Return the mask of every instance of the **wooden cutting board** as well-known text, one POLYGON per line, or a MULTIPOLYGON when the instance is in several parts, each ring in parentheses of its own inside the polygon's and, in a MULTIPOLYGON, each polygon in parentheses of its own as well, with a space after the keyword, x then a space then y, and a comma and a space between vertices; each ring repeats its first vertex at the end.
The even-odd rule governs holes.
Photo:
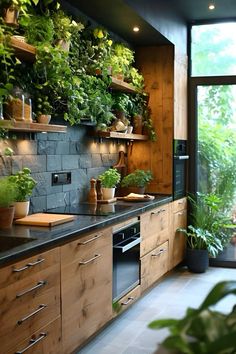
POLYGON ((23 218, 15 220, 15 224, 28 225, 47 226, 53 226, 68 222, 74 220, 74 216, 73 215, 55 214, 37 213, 35 214, 29 215, 23 218))

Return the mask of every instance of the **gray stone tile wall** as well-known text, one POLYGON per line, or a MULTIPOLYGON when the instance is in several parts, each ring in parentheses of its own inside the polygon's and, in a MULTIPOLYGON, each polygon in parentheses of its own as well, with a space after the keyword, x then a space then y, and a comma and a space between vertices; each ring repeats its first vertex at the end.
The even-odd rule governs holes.
MULTIPOLYGON (((24 134, 16 133, 16 139, 12 139, 0 141, 0 177, 6 176, 15 173, 24 167, 28 167, 32 170, 32 175, 37 182, 37 184, 30 199, 31 203, 31 212, 40 212, 46 209, 86 201, 90 185, 90 179, 95 178, 101 173, 118 162, 118 154, 120 150, 126 151, 126 144, 118 144, 114 141, 105 138, 102 143, 92 137, 89 136, 88 128, 83 126, 73 127, 69 126, 66 134, 62 133, 50 133, 24 134), (71 184, 54 186, 51 185, 51 174, 54 172, 64 172, 71 172, 72 180, 71 184), (15 154, 11 157, 3 156, 4 147, 11 147, 15 154)), ((61 121, 57 124, 64 124, 61 121)))

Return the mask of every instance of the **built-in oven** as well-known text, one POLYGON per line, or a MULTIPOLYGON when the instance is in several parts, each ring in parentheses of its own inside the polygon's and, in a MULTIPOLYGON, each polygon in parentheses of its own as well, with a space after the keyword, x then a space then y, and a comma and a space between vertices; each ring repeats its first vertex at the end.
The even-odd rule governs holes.
POLYGON ((113 234, 113 301, 117 301, 140 283, 140 244, 141 240, 140 233, 140 221, 135 221, 130 224, 126 225, 120 229, 116 230, 113 234))
POLYGON ((179 199, 185 196, 186 194, 186 189, 187 169, 187 164, 189 157, 187 153, 187 141, 185 140, 174 140, 173 145, 173 198, 174 200, 179 199))

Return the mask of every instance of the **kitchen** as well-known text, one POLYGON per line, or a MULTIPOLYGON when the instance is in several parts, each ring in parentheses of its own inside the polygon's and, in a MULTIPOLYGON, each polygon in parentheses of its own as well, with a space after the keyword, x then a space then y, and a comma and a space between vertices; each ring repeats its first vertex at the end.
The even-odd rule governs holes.
MULTIPOLYGON (((62 251, 61 275, 64 285, 60 292, 63 297, 61 313, 69 324, 63 327, 66 352, 69 353, 86 340, 85 332, 90 328, 92 334, 98 329, 88 321, 79 338, 70 338, 71 324, 70 319, 74 311, 72 304, 76 300, 68 295, 71 285, 67 285, 67 274, 74 270, 71 260, 76 256, 70 248, 85 235, 84 243, 94 237, 102 229, 106 234, 114 234, 128 225, 122 225, 125 219, 130 219, 132 229, 137 220, 141 220, 141 236, 146 233, 149 240, 147 245, 143 244, 143 257, 147 255, 149 250, 169 242, 169 251, 171 255, 178 250, 170 265, 169 260, 164 259, 162 273, 156 274, 158 278, 176 265, 183 258, 183 250, 177 241, 178 247, 174 247, 174 242, 167 234, 173 234, 172 218, 183 210, 185 214, 181 222, 186 224, 186 200, 178 199, 172 203, 173 182, 172 175, 173 152, 172 147, 173 139, 187 140, 187 110, 186 106, 187 58, 186 54, 187 28, 185 22, 171 18, 165 25, 173 23, 173 33, 163 26, 158 33, 146 22, 136 15, 136 20, 143 22, 150 34, 149 43, 144 43, 142 39, 135 38, 133 43, 137 45, 136 59, 145 78, 147 90, 152 91, 149 101, 154 116, 159 118, 154 123, 158 138, 156 143, 117 138, 113 140, 89 135, 90 128, 82 125, 77 127, 67 125, 67 133, 17 132, 17 140, 8 140, 0 144, 13 148, 14 156, 2 156, 1 165, 1 175, 6 176, 13 173, 26 166, 30 169, 37 183, 31 198, 31 214, 57 208, 65 208, 87 200, 90 180, 98 176, 111 166, 117 165, 120 151, 126 154, 129 172, 138 168, 146 170, 150 168, 155 176, 149 187, 148 192, 157 196, 156 200, 145 203, 135 203, 118 202, 121 208, 107 216, 87 215, 75 217, 75 221, 52 227, 49 231, 38 227, 14 226, 8 234, 12 236, 34 238, 30 242, 17 248, 10 249, 1 259, 4 265, 31 256, 30 252, 36 253, 55 248, 49 266, 55 262, 54 269, 58 275, 58 248, 62 251), (155 227, 159 232, 159 240, 150 240, 154 237, 149 231, 150 213, 153 213, 152 219, 166 213, 155 227), (155 54, 156 61, 152 63, 151 74, 149 58, 154 54, 153 46, 156 42, 161 44, 155 54), (52 184, 52 174, 59 174, 59 183, 52 184), (153 83, 149 76, 157 72, 158 80, 153 83), (162 91, 158 89, 160 83, 159 79, 164 82, 162 91), (157 107, 154 102, 164 102, 157 107), (173 97, 178 97, 177 102, 173 97)), ((59 296, 59 280, 54 282, 56 296, 53 306, 54 315, 48 318, 55 320, 58 327, 60 321, 59 296)), ((148 261, 143 258, 143 293, 155 280, 148 277, 148 261)), ((107 298, 103 298, 101 306, 104 306, 104 319, 95 320, 99 327, 112 317, 107 298)), ((112 275, 108 272, 100 281, 110 289, 112 275)), ((104 244, 104 249, 107 253, 107 259, 111 259, 111 245, 104 244)), ((85 13, 86 4, 81 3, 81 11, 85 13)), ((51 124, 64 124, 61 119, 51 124)), ((18 269, 26 266, 22 260, 18 269)), ((69 10, 72 5, 65 4, 69 10)), ((40 260, 34 258, 30 263, 40 260)), ((41 320, 43 324, 51 322, 41 320)), ((112 296, 108 291, 106 296, 112 296)), ((101 254, 96 250, 95 255, 101 254)), ((85 276, 82 271, 81 278, 85 276)), ((79 11, 74 9, 73 13, 79 11)), ((106 270, 107 265, 103 264, 106 270)), ((27 337, 32 333, 28 332, 27 337)))

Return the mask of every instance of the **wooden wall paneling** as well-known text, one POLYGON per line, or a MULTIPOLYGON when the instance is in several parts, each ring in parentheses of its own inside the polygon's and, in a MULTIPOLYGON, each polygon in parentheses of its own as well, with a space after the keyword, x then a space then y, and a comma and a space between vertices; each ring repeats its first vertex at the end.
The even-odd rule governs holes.
POLYGON ((157 136, 157 142, 136 143, 128 149, 128 160, 129 172, 137 168, 146 169, 151 169, 155 178, 148 187, 148 192, 167 193, 172 193, 172 150, 173 128, 173 46, 171 45, 138 48, 136 52, 137 56, 136 60, 137 64, 145 79, 145 90, 149 95, 149 103, 152 113, 152 117, 157 136))

